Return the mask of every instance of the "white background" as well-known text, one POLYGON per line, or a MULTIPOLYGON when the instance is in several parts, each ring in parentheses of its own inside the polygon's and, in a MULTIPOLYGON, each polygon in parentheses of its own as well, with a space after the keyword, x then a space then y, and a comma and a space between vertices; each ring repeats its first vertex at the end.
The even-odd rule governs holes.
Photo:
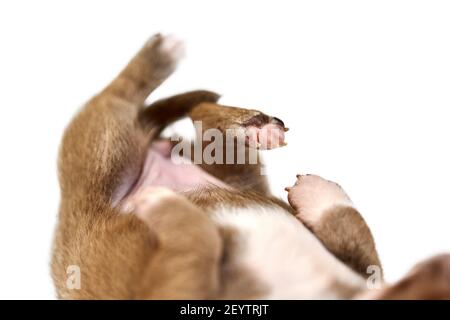
POLYGON ((57 150, 63 129, 86 99, 106 85, 148 37, 156 31, 170 32, 185 40, 187 45, 187 57, 177 72, 154 96, 158 97, 204 87, 223 94, 223 103, 260 109, 284 120, 291 130, 287 135, 289 146, 266 154, 274 192, 285 198, 283 188, 293 183, 296 173, 316 173, 339 182, 347 190, 371 227, 385 268, 387 280, 395 281, 417 261, 439 252, 450 251, 449 151, 450 63, 450 5, 448 1, 272 1, 164 1, 1 1, 0 8, 0 123, 2 153, 0 171, 0 298, 55 298, 49 274, 49 257, 59 198, 56 171, 57 150))

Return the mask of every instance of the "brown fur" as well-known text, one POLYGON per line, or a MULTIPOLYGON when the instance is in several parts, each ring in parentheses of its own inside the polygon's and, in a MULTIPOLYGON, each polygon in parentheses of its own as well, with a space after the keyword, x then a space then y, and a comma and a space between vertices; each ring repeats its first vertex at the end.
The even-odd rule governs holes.
POLYGON ((342 261, 364 277, 368 277, 367 267, 375 265, 381 268, 381 263, 379 259, 371 232, 364 220, 357 210, 351 207, 337 206, 327 211, 316 225, 312 226, 312 230, 316 236, 320 239, 327 249, 342 261))
MULTIPOLYGON (((255 123, 257 124, 268 123, 272 121, 281 121, 273 117, 268 116, 259 111, 220 105, 213 103, 204 102, 197 105, 189 111, 189 117, 194 121, 202 121, 202 126, 203 132, 209 129, 218 129, 224 134, 223 147, 223 158, 227 158, 227 144, 236 140, 226 141, 225 136, 226 129, 230 129, 241 128, 246 125, 255 123)), ((269 188, 267 180, 265 176, 261 174, 263 166, 261 157, 257 154, 258 159, 257 163, 253 164, 249 163, 249 158, 250 149, 245 146, 245 164, 237 164, 237 153, 238 147, 236 143, 233 150, 234 156, 233 164, 209 164, 203 163, 199 164, 202 169, 233 187, 242 190, 255 191, 262 194, 269 195, 269 188)), ((206 141, 202 144, 202 150, 210 143, 206 141)), ((198 136, 197 140, 201 141, 198 136)), ((191 152, 192 157, 194 152, 191 152)))
POLYGON ((428 259, 418 264, 401 280, 393 284, 387 284, 377 290, 368 290, 357 297, 361 299, 402 300, 450 300, 450 254, 441 254, 428 259))
POLYGON ((446 254, 433 257, 419 264, 404 278, 397 283, 384 289, 377 298, 380 299, 387 299, 391 300, 396 299, 450 299, 450 255, 446 254))
MULTIPOLYGON (((210 208, 219 202, 244 207, 254 203, 280 207, 291 213, 295 212, 287 204, 270 196, 265 177, 260 175, 261 163, 253 165, 202 165, 203 169, 229 184, 233 190, 209 189, 161 200, 149 215, 139 219, 135 214, 123 214, 113 199, 125 197, 127 190, 118 191, 125 180, 135 181, 141 172, 145 154, 150 144, 169 123, 188 115, 193 120, 202 120, 205 128, 222 128, 280 120, 265 115, 258 111, 216 105, 218 95, 205 91, 192 92, 159 101, 146 108, 142 107, 147 96, 167 78, 175 68, 175 62, 162 48, 163 36, 157 35, 150 39, 112 83, 88 102, 71 123, 64 134, 58 162, 61 197, 58 226, 55 235, 51 268, 58 297, 68 299, 124 299, 139 298, 168 299, 256 298, 265 290, 246 270, 233 269, 231 261, 239 247, 233 231, 217 227, 208 216, 210 208), (66 268, 72 264, 81 267, 81 290, 71 290, 66 287, 66 268)), ((326 214, 324 220, 312 230, 329 250, 359 272, 369 263, 379 263, 369 229, 356 211, 338 209, 334 212, 326 214), (349 228, 355 232, 347 232, 349 228)))
MULTIPOLYGON (((170 255, 172 243, 161 241, 157 230, 150 230, 146 224, 133 215, 124 216, 111 204, 115 192, 125 177, 136 178, 140 172, 146 149, 159 128, 146 128, 137 121, 142 110, 144 100, 174 69, 173 63, 161 51, 162 36, 158 35, 152 38, 113 82, 101 93, 92 99, 75 118, 65 132, 59 156, 59 176, 61 191, 60 215, 54 242, 52 265, 52 274, 59 298, 109 298, 113 299, 142 298, 167 298, 167 292, 172 292, 171 298, 203 298, 212 296, 200 283, 197 289, 186 283, 186 291, 179 287, 179 279, 186 268, 178 256, 170 255), (81 290, 69 290, 66 286, 66 268, 70 265, 79 265, 81 269, 81 290), (155 274, 151 270, 160 268, 160 264, 166 266, 165 271, 174 276, 173 280, 166 283, 168 289, 155 292, 150 289, 160 286, 153 281, 155 274)), ((220 251, 220 243, 212 241, 217 234, 214 228, 205 227, 200 234, 211 235, 211 240, 191 243, 188 236, 184 243, 196 249, 204 266, 209 267, 210 259, 217 257, 220 251), (202 246, 212 247, 211 252, 204 250, 202 246)), ((177 219, 184 220, 187 213, 182 209, 182 214, 171 215, 172 224, 177 225, 177 219)), ((196 264, 195 273, 192 278, 203 278, 206 271, 196 264)), ((182 232, 188 234, 190 229, 198 230, 199 225, 186 222, 182 232)), ((191 262, 193 256, 183 256, 182 260, 191 262)), ((180 231, 174 228, 174 237, 180 231)), ((187 211, 196 211, 191 208, 187 211)))
MULTIPOLYGON (((139 175, 146 150, 149 144, 165 126, 189 113, 190 109, 203 101, 215 101, 218 97, 215 93, 203 91, 192 92, 156 102, 148 110, 142 107, 145 99, 173 70, 172 62, 159 52, 162 38, 158 35, 151 39, 114 81, 102 92, 91 100, 75 118, 65 132, 59 156, 59 176, 61 191, 61 200, 59 220, 55 237, 52 264, 52 274, 59 298, 89 299, 94 298, 118 299, 137 298, 181 298, 200 299, 217 297, 218 265, 222 242, 219 238, 219 232, 209 219, 205 218, 200 209, 181 197, 172 203, 160 207, 151 215, 164 217, 159 229, 149 222, 145 223, 133 215, 123 215, 112 203, 116 190, 124 178, 134 179, 139 175), (69 290, 66 286, 66 268, 71 265, 80 265, 82 284, 81 290, 69 290), (163 110, 168 104, 173 112, 163 110)), ((195 112, 195 119, 206 117, 210 112, 203 106, 201 111, 195 112)))

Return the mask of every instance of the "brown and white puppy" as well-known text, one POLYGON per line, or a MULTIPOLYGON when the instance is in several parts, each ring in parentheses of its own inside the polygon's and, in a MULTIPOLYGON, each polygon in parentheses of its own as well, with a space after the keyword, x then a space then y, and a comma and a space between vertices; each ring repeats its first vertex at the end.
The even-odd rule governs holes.
MULTIPOLYGON (((202 123, 202 133, 211 128, 223 132, 243 129, 248 134, 244 145, 233 146, 231 156, 227 141, 223 141, 223 152, 234 161, 241 150, 247 156, 256 148, 269 149, 284 145, 285 128, 282 121, 257 111, 218 105, 218 94, 206 91, 194 91, 158 101, 146 107, 144 101, 174 70, 182 50, 181 44, 169 37, 155 35, 149 40, 112 83, 88 102, 67 128, 61 145, 59 161, 59 177, 61 192, 59 220, 55 236, 52 263, 52 274, 58 297, 66 299, 238 299, 270 298, 281 299, 364 297, 368 267, 381 267, 370 230, 343 190, 336 184, 313 175, 298 176, 294 186, 287 189, 290 206, 270 194, 265 176, 261 175, 262 165, 260 161, 250 162, 246 156, 244 163, 174 163, 172 155, 173 142, 160 139, 162 129, 185 116, 202 123), (79 266, 80 286, 76 288, 67 285, 69 266, 79 266)), ((201 140, 202 152, 208 147, 201 140)))

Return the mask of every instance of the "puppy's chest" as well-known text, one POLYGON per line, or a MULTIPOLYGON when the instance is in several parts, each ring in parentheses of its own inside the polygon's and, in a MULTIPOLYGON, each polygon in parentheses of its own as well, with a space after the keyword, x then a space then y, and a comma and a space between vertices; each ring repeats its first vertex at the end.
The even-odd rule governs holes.
MULTIPOLYGON (((255 206, 248 208, 232 208, 222 207, 215 210, 212 216, 214 220, 222 229, 227 230, 229 239, 224 245, 232 247, 224 249, 229 253, 224 267, 228 270, 236 270, 247 273, 257 284, 260 289, 257 298, 274 299, 329 298, 335 298, 332 288, 333 284, 333 275, 327 271, 333 261, 332 257, 324 248, 316 237, 299 221, 293 216, 280 208, 265 206, 255 206)), ((230 275, 230 279, 224 278, 223 282, 231 281, 237 277, 230 275)))

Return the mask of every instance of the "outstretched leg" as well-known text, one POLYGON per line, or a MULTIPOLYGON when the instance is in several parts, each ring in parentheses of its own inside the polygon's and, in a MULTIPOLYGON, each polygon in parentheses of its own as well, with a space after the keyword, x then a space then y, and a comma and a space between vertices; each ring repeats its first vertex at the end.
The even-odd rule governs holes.
POLYGON ((172 36, 164 36, 157 34, 148 40, 146 44, 141 49, 121 72, 114 81, 110 83, 100 95, 108 95, 121 98, 126 101, 134 103, 137 107, 141 108, 145 100, 151 92, 161 85, 172 73, 175 69, 179 60, 184 54, 184 47, 182 43, 172 36))
POLYGON ((379 271, 381 277, 382 270, 380 262, 370 230, 362 217, 353 205, 350 199, 341 187, 335 183, 324 179, 315 175, 308 175, 304 176, 298 175, 297 180, 294 186, 286 188, 289 202, 296 211, 299 219, 319 238, 326 248, 342 261, 348 265, 357 272, 365 277, 371 276, 367 271, 374 272, 379 271), (369 265, 379 270, 368 270, 369 265))
MULTIPOLYGON (((192 160, 208 173, 224 182, 228 185, 240 190, 252 190, 264 194, 268 194, 269 190, 258 149, 269 149, 284 146, 284 133, 287 129, 281 120, 266 115, 259 111, 220 105, 205 99, 205 92, 200 91, 173 97, 156 103, 148 108, 148 114, 162 105, 169 105, 176 110, 186 111, 186 102, 197 101, 203 103, 189 104, 188 115, 197 127, 197 141, 189 147, 189 155, 183 154, 192 160), (203 97, 203 102, 199 99, 203 97)), ((210 96, 217 99, 219 96, 210 96)))
POLYGON ((250 190, 266 194, 270 193, 258 149, 269 149, 284 146, 284 132, 288 130, 280 119, 268 116, 259 111, 220 105, 216 103, 220 96, 212 92, 199 90, 177 95, 157 101, 143 111, 140 118, 144 125, 155 129, 155 123, 161 127, 165 126, 174 117, 179 119, 187 115, 197 125, 202 126, 197 131, 197 140, 189 147, 189 156, 183 153, 179 154, 187 157, 208 173, 224 182, 228 185, 240 190, 250 190), (217 146, 212 154, 207 152, 211 149, 211 144, 217 146), (237 137, 241 138, 243 134, 242 144, 237 143, 237 137), (170 116, 162 110, 171 110, 170 116), (210 162, 204 156, 211 156, 210 162), (200 150, 200 156, 196 153, 200 150))
POLYGON ((60 181, 63 201, 77 196, 83 199, 95 199, 95 203, 104 203, 116 205, 118 201, 122 198, 139 175, 148 145, 153 135, 143 129, 138 120, 138 115, 141 111, 145 98, 172 73, 180 55, 181 45, 169 37, 157 35, 151 38, 122 71, 115 80, 85 106, 68 127, 63 138, 59 161, 60 181))

